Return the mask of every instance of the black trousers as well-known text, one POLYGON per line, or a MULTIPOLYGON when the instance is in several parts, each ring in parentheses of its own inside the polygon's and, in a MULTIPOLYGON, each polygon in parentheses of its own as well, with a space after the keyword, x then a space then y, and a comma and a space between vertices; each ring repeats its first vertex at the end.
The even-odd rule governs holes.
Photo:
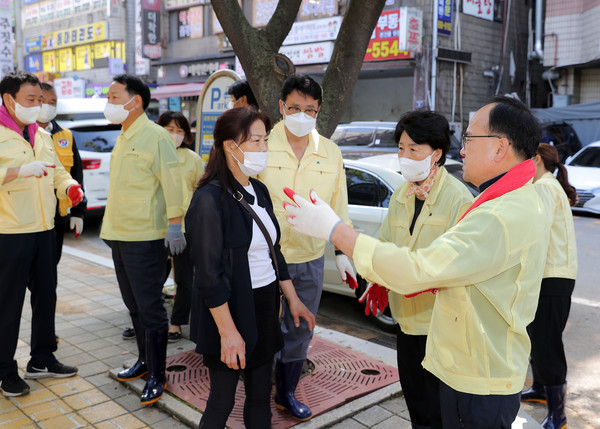
POLYGON ((171 324, 179 326, 189 324, 190 311, 192 298, 193 270, 193 264, 191 258, 190 246, 187 246, 181 254, 173 256, 173 261, 174 279, 177 286, 174 305, 171 317, 171 324))
POLYGON ((527 328, 531 343, 531 364, 534 381, 547 386, 559 385, 566 382, 567 370, 567 365, 562 335, 568 319, 571 305, 571 297, 575 284, 575 279, 555 278, 544 278, 542 282, 538 306, 534 320, 527 328))
MULTIPOLYGON (((165 261, 167 257, 167 251, 164 245, 164 240, 158 240, 133 242, 119 241, 111 241, 111 246, 116 275, 123 300, 128 309, 135 327, 138 322, 145 331, 155 331, 168 325, 167 313, 163 304, 162 292, 165 275, 165 261)), ((143 334, 140 338, 144 338, 145 332, 143 334)), ((136 331, 136 336, 141 334, 136 331)))
MULTIPOLYGON (((271 378, 273 359, 259 366, 243 370, 244 376, 245 398, 243 415, 245 427, 251 429, 263 429, 271 427, 270 393, 272 389, 271 378)), ((241 370, 234 370, 217 365, 209 367, 210 385, 210 392, 206 407, 199 425, 199 429, 223 429, 235 403, 235 393, 241 370)))
POLYGON ((520 405, 520 393, 509 395, 478 395, 460 392, 453 389, 440 381, 440 398, 443 426, 444 429, 510 429, 513 422, 517 416, 520 405))
POLYGON ((32 316, 31 335, 31 358, 40 364, 56 362, 53 352, 57 349, 55 334, 56 284, 56 239, 54 229, 48 231, 18 234, 0 234, 0 379, 17 371, 17 364, 14 358, 17 346, 21 317, 26 290, 29 286, 31 293, 32 316))
POLYGON ((425 355, 425 348, 427 339, 427 335, 405 335, 397 325, 397 352, 398 370, 403 393, 407 404, 412 425, 428 427, 437 429, 442 428, 439 394, 439 379, 422 367, 422 362, 425 355))

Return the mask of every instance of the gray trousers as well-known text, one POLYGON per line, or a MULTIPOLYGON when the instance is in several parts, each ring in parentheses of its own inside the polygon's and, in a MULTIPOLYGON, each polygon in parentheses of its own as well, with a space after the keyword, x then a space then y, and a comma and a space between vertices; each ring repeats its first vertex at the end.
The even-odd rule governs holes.
MULTIPOLYGON (((316 316, 323 288, 324 268, 324 255, 319 258, 305 263, 293 264, 288 264, 288 270, 297 294, 302 303, 316 316)), ((308 347, 312 338, 312 332, 308 330, 308 324, 304 319, 300 318, 300 326, 296 328, 286 300, 283 300, 283 315, 281 328, 284 340, 284 346, 277 359, 284 363, 292 362, 305 359, 307 354, 308 347)))

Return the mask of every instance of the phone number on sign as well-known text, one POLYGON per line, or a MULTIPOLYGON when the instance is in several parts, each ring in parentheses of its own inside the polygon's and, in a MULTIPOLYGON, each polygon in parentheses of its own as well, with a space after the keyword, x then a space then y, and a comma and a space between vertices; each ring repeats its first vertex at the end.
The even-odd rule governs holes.
POLYGON ((371 41, 367 50, 364 61, 379 61, 383 60, 406 59, 411 58, 411 54, 407 51, 402 51, 398 49, 399 40, 395 37, 394 39, 371 41))

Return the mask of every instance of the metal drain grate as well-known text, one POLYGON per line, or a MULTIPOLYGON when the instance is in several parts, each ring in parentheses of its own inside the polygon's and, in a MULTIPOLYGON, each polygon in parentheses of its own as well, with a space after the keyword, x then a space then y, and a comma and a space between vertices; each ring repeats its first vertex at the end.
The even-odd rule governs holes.
MULTIPOLYGON (((314 337, 308 352, 308 358, 315 366, 314 372, 302 378, 296 391, 297 398, 308 405, 315 416, 361 396, 398 381, 398 374, 396 369, 363 355, 337 345, 318 337, 314 337)), ((207 368, 203 366, 201 356, 192 352, 186 352, 167 358, 168 391, 197 408, 204 411, 209 392, 209 380, 207 368)), ((240 380, 236 394, 236 404, 226 425, 233 429, 244 428, 243 419, 244 385, 240 380)), ((299 424, 285 412, 276 409, 272 401, 272 428, 287 428, 299 424)))

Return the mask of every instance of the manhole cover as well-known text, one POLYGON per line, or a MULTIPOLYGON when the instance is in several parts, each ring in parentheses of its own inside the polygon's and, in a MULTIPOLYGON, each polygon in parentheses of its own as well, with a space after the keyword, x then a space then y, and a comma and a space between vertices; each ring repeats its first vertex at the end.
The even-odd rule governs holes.
MULTIPOLYGON (((314 416, 328 411, 356 398, 398 381, 398 374, 396 369, 364 355, 352 351, 315 336, 308 351, 308 365, 313 371, 301 378, 296 393, 299 400, 310 406, 314 416)), ((167 358, 168 391, 197 408, 204 411, 209 392, 209 383, 208 370, 202 363, 202 357, 194 352, 186 352, 167 358)), ((244 428, 243 419, 244 385, 240 380, 236 394, 236 404, 226 425, 234 429, 244 428)), ((283 411, 276 409, 272 401, 272 428, 288 428, 299 423, 283 411)))

